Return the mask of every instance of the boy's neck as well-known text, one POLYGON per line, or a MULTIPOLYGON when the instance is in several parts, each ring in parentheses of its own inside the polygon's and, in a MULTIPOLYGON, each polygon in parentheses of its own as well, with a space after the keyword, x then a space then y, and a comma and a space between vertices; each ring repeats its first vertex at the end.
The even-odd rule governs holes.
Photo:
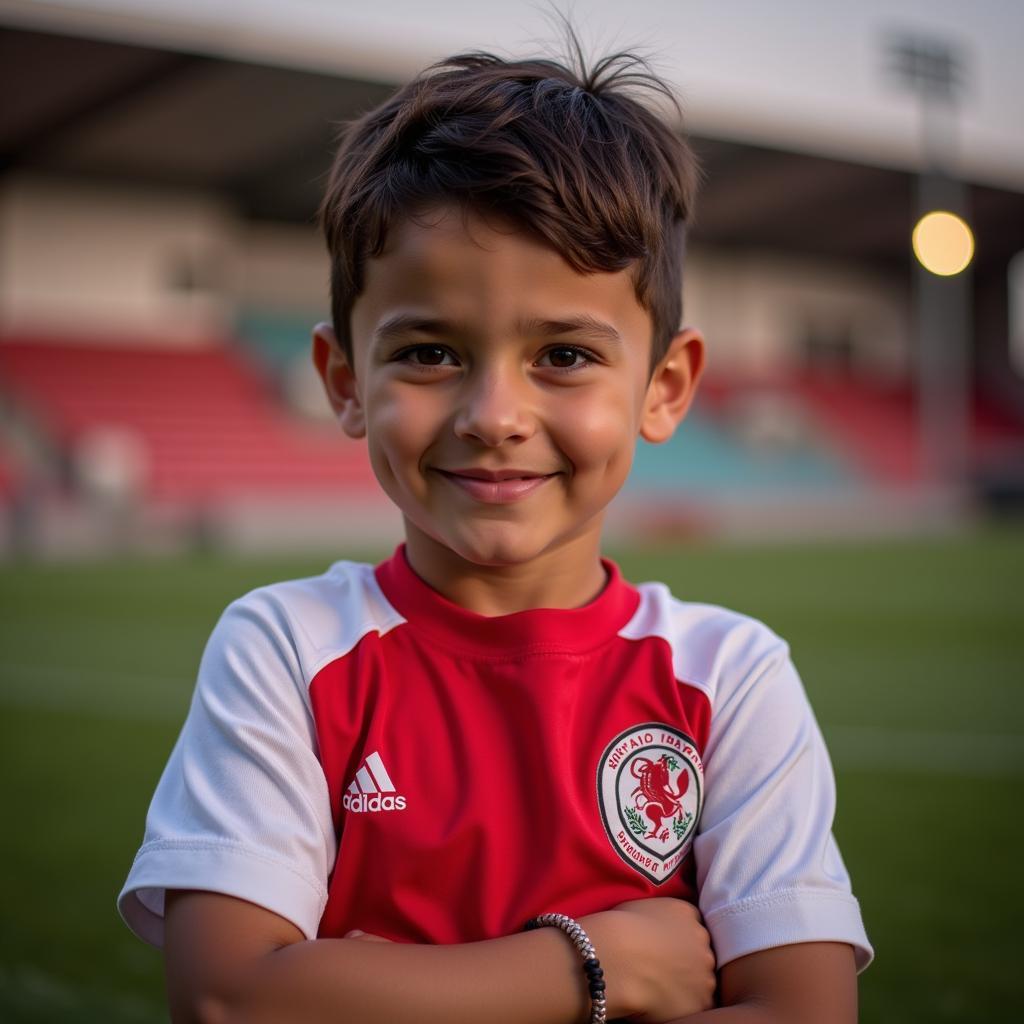
POLYGON ((472 612, 491 617, 540 608, 575 608, 588 604, 598 596, 607 582, 607 572, 602 565, 598 537, 588 536, 577 538, 555 551, 543 553, 527 562, 494 566, 470 562, 406 522, 406 556, 413 571, 430 586, 450 601, 472 612))

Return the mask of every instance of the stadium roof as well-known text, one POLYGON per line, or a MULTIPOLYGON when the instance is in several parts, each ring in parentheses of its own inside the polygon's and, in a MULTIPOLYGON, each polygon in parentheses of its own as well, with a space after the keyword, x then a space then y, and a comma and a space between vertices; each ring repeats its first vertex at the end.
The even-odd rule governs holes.
POLYGON ((1024 191, 1024 132, 1020 131, 1019 97, 1024 94, 1024 73, 1018 51, 1024 35, 1024 4, 995 0, 858 0, 857 4, 833 0, 729 0, 635 0, 626 6, 617 0, 430 0, 376 0, 372 3, 311 0, 0 0, 0 23, 331 74, 362 81, 400 82, 428 63, 460 49, 490 49, 521 55, 560 45, 554 10, 568 8, 589 52, 637 46, 653 55, 659 70, 683 92, 692 130, 707 136, 903 169, 916 169, 922 161, 920 104, 894 71, 893 62, 907 63, 906 44, 917 47, 912 73, 925 84, 947 73, 954 82, 956 159, 961 176, 978 183, 1024 191))
MULTIPOLYGON (((135 17, 99 23, 96 3, 15 4, 0 0, 0 16, 33 8, 46 13, 47 32, 17 26, 0 31, 0 88, 11 101, 0 107, 0 166, 10 170, 218 191, 252 217, 308 221, 320 195, 331 139, 331 125, 376 103, 422 61, 411 58, 408 45, 395 47, 379 63, 356 45, 369 36, 367 24, 339 50, 332 70, 324 69, 323 48, 310 47, 284 61, 284 44, 270 54, 269 21, 256 18, 246 29, 196 37, 196 25, 209 27, 189 2, 175 5, 193 17, 191 38, 163 7, 158 23, 155 4, 105 4, 104 9, 132 7, 135 17)), ((758 245, 838 258, 907 273, 913 175, 891 162, 838 155, 827 147, 791 147, 767 130, 755 140, 706 115, 691 96, 688 115, 708 178, 699 203, 695 239, 720 244, 758 245)), ((1008 256, 1024 246, 1024 174, 1021 188, 995 187, 978 177, 971 194, 972 219, 980 242, 977 269, 1004 267, 1008 256)), ((294 6, 335 11, 340 5, 303 0, 294 6)), ((210 11, 224 13, 226 5, 210 3, 210 11)), ((249 0, 246 7, 261 11, 265 5, 249 0)))

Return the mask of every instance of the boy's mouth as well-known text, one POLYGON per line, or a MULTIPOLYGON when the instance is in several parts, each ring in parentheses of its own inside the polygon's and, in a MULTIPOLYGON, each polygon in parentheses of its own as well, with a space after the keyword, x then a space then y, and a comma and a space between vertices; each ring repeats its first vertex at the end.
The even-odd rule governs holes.
POLYGON ((474 499, 487 503, 507 503, 517 501, 529 495, 557 473, 543 474, 531 470, 521 469, 489 470, 473 468, 453 470, 437 469, 438 473, 450 481, 474 499))
POLYGON ((532 479, 551 475, 523 469, 490 470, 478 468, 466 468, 468 469, 444 470, 437 470, 445 475, 462 477, 493 482, 497 482, 515 479, 532 479))

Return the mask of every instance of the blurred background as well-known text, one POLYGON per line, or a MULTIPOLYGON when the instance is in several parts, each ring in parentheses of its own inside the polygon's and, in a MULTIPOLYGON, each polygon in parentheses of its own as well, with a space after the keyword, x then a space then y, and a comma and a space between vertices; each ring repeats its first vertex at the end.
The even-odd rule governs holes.
POLYGON ((328 316, 327 255, 313 223, 338 122, 361 114, 430 62, 467 48, 518 56, 565 52, 553 10, 569 13, 590 55, 637 46, 682 96, 688 132, 705 170, 686 266, 683 316, 709 338, 709 366, 696 407, 671 443, 639 447, 631 479, 609 516, 608 541, 630 579, 663 578, 683 597, 719 602, 763 618, 790 640, 835 759, 840 793, 837 830, 879 957, 863 978, 863 1020, 1002 1020, 1011 1004, 1020 954, 1019 805, 1024 768, 1021 642, 1024 541, 1024 88, 1024 6, 1009 0, 816 2, 581 0, 571 3, 267 0, 0 0, 0 779, 10 819, 0 858, 11 891, 0 928, 0 1016, 5 1020, 162 1021, 160 960, 119 924, 112 903, 140 839, 147 801, 182 721, 203 642, 223 606, 252 585, 322 570, 337 557, 381 558, 400 537, 400 522, 374 480, 361 445, 346 440, 330 416, 309 361, 310 326, 328 316))

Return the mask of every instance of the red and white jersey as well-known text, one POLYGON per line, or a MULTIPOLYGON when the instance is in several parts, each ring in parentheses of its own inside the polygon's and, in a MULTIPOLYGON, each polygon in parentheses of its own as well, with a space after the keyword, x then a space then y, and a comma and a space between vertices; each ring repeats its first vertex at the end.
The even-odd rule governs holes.
POLYGON ((496 617, 480 616, 448 601, 413 573, 401 548, 379 567, 340 561, 322 576, 259 588, 228 607, 207 643, 191 709, 153 798, 142 844, 118 902, 123 918, 142 939, 161 944, 164 893, 167 888, 214 890, 261 905, 295 923, 307 937, 341 936, 354 927, 401 942, 454 943, 497 937, 521 930, 528 917, 553 910, 577 917, 632 899, 665 894, 699 902, 720 964, 759 949, 811 940, 852 943, 862 968, 872 955, 832 830, 834 784, 828 757, 786 644, 761 623, 717 606, 680 602, 660 583, 630 586, 607 560, 608 583, 594 602, 577 609, 537 609, 496 617))

